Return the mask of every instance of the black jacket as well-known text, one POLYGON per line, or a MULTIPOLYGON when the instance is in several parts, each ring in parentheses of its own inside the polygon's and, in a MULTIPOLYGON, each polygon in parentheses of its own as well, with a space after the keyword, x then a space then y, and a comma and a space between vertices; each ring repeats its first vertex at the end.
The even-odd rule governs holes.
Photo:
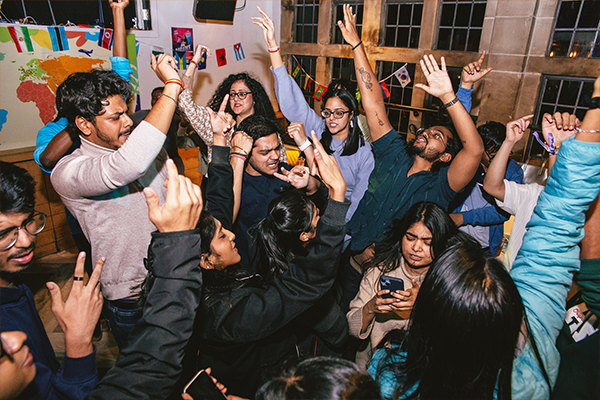
POLYGON ((142 318, 135 326, 129 337, 127 346, 122 350, 115 365, 86 399, 165 399, 171 391, 181 372, 181 364, 185 347, 191 335, 196 311, 201 299, 202 276, 200 266, 200 235, 197 230, 183 232, 163 233, 154 232, 148 252, 147 268, 155 279, 147 297, 142 318))

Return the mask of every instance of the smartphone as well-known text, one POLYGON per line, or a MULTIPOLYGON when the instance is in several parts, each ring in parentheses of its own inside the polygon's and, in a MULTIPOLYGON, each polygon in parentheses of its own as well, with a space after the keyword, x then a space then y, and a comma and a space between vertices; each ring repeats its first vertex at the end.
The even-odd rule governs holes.
POLYGON ((186 393, 193 397, 194 400, 227 400, 227 398, 217 387, 210 376, 203 370, 201 370, 193 377, 183 390, 183 393, 186 393))
POLYGON ((394 297, 391 294, 391 293, 399 290, 402 291, 404 290, 404 282, 402 279, 385 275, 380 276, 380 284, 381 290, 386 290, 384 289, 390 290, 390 293, 383 295, 382 298, 387 299, 394 297))

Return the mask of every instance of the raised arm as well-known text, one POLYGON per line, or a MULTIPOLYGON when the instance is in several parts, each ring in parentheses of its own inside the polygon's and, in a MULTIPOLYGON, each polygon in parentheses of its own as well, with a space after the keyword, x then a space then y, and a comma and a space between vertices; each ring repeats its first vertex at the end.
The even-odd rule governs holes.
POLYGON ((551 144, 549 152, 549 158, 548 173, 549 175, 556 160, 558 150, 563 141, 575 135, 577 129, 581 123, 577 117, 573 114, 556 112, 553 116, 548 113, 544 114, 542 121, 542 132, 546 144, 551 144))
POLYGON ((477 61, 470 63, 463 67, 460 84, 456 94, 468 113, 470 113, 472 105, 472 99, 473 85, 490 72, 493 68, 482 69, 482 65, 485 59, 486 51, 483 52, 477 61))
POLYGON ((505 189, 504 179, 507 167, 514 145, 523 138, 525 132, 531 121, 532 115, 528 115, 517 120, 507 123, 506 138, 497 153, 491 161, 484 179, 483 187, 484 191, 500 201, 504 203, 505 189))
POLYGON ((127 58, 126 31, 125 24, 124 9, 129 5, 129 0, 109 0, 109 4, 112 9, 114 27, 113 40, 113 56, 127 58))
POLYGON ((482 140, 469 114, 458 100, 452 88, 451 82, 446 69, 445 59, 441 56, 441 63, 439 67, 433 55, 426 56, 419 62, 429 85, 417 84, 415 86, 440 99, 445 104, 462 144, 462 149, 453 159, 448 170, 448 181, 451 188, 456 192, 462 190, 472 179, 481 161, 484 149, 482 140))
POLYGON ((344 6, 344 22, 338 20, 338 25, 345 40, 353 48, 354 61, 355 69, 362 100, 361 102, 365 111, 370 132, 373 141, 376 141, 390 131, 392 127, 388 119, 383 97, 378 81, 373 72, 365 52, 364 47, 356 29, 356 15, 352 14, 352 7, 346 4, 344 6))
POLYGON ((197 45, 194 55, 182 77, 182 81, 185 89, 193 92, 193 86, 194 76, 197 69, 200 61, 205 52, 209 58, 211 55, 211 51, 207 46, 203 45, 197 45))

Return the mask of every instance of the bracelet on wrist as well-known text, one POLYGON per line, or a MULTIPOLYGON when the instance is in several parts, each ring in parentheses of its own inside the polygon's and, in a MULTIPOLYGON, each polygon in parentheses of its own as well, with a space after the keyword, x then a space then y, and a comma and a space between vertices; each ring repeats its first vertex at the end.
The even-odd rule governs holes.
POLYGON ((183 90, 184 88, 182 81, 180 79, 176 79, 172 78, 174 79, 168 79, 165 83, 165 87, 168 84, 173 83, 179 85, 183 90))
POLYGON ((309 139, 305 139, 307 140, 300 146, 299 145, 299 149, 302 153, 303 152, 309 147, 312 146, 312 142, 309 139))
POLYGON ((246 157, 248 156, 248 152, 243 149, 242 147, 235 145, 233 147, 232 145, 232 150, 237 149, 239 149, 239 151, 234 153, 240 154, 242 154, 246 157))
POLYGON ((177 105, 177 100, 176 100, 172 97, 164 93, 162 93, 159 97, 159 98, 164 96, 170 99, 177 105))
POLYGON ((197 62, 192 59, 193 60, 190 60, 191 65, 192 63, 196 65, 197 66, 198 66, 197 62))
POLYGON ((275 53, 279 51, 280 49, 280 47, 278 46, 274 48, 268 48, 268 52, 271 53, 275 53))
POLYGON ((353 51, 363 43, 362 40, 354 46, 352 47, 352 51, 353 51))
POLYGON ((231 152, 230 157, 233 157, 238 158, 244 161, 246 161, 246 156, 242 155, 244 154, 238 153, 232 153, 231 152))
POLYGON ((577 127, 576 130, 579 133, 600 133, 600 130, 585 130, 577 127))
POLYGON ((550 131, 548 134, 549 143, 545 143, 540 137, 540 134, 537 132, 532 132, 533 135, 542 147, 551 155, 557 155, 560 147, 560 145, 555 145, 554 138, 553 134, 550 131))
POLYGON ((444 104, 444 107, 447 108, 448 108, 454 105, 459 102, 459 100, 458 96, 454 96, 456 97, 450 101, 449 102, 444 104))

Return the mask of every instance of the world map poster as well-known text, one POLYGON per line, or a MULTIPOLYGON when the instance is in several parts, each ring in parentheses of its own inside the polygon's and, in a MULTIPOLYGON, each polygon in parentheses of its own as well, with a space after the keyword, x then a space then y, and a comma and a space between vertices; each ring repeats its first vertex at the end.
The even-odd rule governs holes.
MULTIPOLYGON (((70 73, 100 68, 110 69, 109 57, 112 56, 112 31, 97 28, 63 27, 9 24, 0 24, 0 151, 34 146, 37 133, 45 124, 52 121, 56 117, 55 102, 56 89, 70 73)), ((135 38, 133 34, 127 34, 128 52, 133 73, 131 77, 131 85, 134 96, 139 94, 139 84, 137 70, 135 38)))

